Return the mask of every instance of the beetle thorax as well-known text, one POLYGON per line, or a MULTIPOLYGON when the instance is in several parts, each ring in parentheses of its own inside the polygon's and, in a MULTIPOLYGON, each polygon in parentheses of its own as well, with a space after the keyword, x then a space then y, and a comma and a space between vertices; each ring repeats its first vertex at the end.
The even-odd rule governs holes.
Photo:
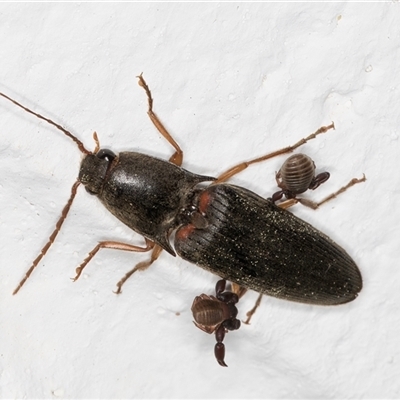
POLYGON ((85 156, 81 163, 79 175, 79 180, 85 187, 88 192, 95 195, 99 194, 101 190, 108 171, 112 163, 116 158, 115 154, 109 150, 105 149, 102 149, 95 154, 89 154, 85 156))

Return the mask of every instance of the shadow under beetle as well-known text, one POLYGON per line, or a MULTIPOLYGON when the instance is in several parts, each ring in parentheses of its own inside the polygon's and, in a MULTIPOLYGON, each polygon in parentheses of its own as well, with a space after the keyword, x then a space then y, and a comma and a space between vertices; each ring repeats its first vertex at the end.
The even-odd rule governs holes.
POLYGON ((42 259, 55 239, 67 215, 79 186, 82 182, 88 192, 98 197, 108 210, 122 222, 145 238, 145 245, 141 247, 114 241, 99 242, 77 269, 76 280, 88 263, 102 247, 137 252, 152 252, 149 260, 140 262, 118 282, 116 293, 120 293, 122 285, 136 271, 146 269, 156 260, 163 249, 172 255, 176 253, 182 258, 242 287, 283 299, 305 303, 323 305, 333 305, 345 303, 355 299, 362 287, 362 279, 359 269, 346 251, 314 227, 285 210, 275 205, 271 199, 265 199, 245 188, 225 183, 226 180, 253 164, 290 152, 310 140, 332 128, 333 124, 321 128, 296 144, 237 165, 216 178, 194 174, 180 167, 183 160, 183 152, 152 111, 153 102, 150 91, 143 77, 139 75, 139 84, 146 91, 149 105, 148 114, 157 129, 176 150, 168 161, 135 152, 123 152, 117 155, 110 151, 100 148, 96 133, 94 137, 96 144, 94 152, 88 151, 76 137, 61 126, 24 106, 2 93, 0 95, 19 107, 54 126, 73 140, 84 155, 80 168, 79 177, 72 187, 71 194, 53 233, 15 290, 16 294, 42 259), (174 251, 168 238, 175 231, 174 251), (199 182, 213 182, 208 187, 198 187, 199 182))

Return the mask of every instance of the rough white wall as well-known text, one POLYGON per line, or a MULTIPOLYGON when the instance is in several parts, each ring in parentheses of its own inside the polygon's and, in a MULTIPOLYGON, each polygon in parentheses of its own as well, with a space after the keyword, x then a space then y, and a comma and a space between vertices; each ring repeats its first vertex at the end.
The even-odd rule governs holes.
MULTIPOLYGON (((71 283, 75 268, 99 240, 113 239, 141 243, 140 238, 111 217, 99 202, 81 189, 56 243, 17 296, 10 295, 51 233, 78 172, 81 155, 73 143, 57 131, 0 98, 0 286, 0 397, 5 398, 218 398, 399 398, 400 351, 399 192, 400 23, 398 2, 359 4, 355 3, 107 4, 0 4, 0 90, 67 127, 93 149, 92 131, 97 130, 102 146, 118 150, 137 150, 166 159, 172 151, 154 128, 146 115, 147 100, 135 77, 143 72, 154 94, 155 110, 185 151, 185 167, 197 173, 217 175, 235 163, 293 143, 333 120, 337 129, 307 144, 302 150, 312 157, 320 170, 331 171, 331 180, 308 197, 318 200, 364 172, 368 180, 315 212, 298 206, 292 212, 316 226, 342 245, 357 262, 364 277, 364 288, 357 300, 347 305, 325 309, 266 298, 250 325, 226 336, 228 368, 221 368, 213 357, 214 338, 193 327, 190 307, 195 294, 212 293, 217 277, 165 253, 148 272, 133 276, 120 296, 114 295, 115 283, 143 256, 107 250, 100 252, 77 283, 71 283)), ((276 190, 274 174, 285 158, 278 158, 238 175, 233 181, 267 197, 276 190)), ((239 303, 241 318, 253 304, 257 293, 250 293, 239 303)))

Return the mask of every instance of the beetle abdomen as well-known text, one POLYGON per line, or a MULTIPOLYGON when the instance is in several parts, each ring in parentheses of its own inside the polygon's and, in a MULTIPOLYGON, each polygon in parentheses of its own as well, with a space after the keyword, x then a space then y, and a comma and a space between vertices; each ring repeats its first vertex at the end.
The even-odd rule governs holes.
POLYGON ((358 267, 347 253, 327 236, 289 212, 279 208, 271 202, 246 189, 228 184, 210 185, 199 195, 198 202, 199 211, 203 214, 206 222, 204 226, 197 228, 191 223, 178 228, 175 239, 175 250, 182 258, 198 265, 224 278, 247 288, 279 298, 305 303, 324 305, 342 304, 355 299, 362 287, 362 279, 358 267))

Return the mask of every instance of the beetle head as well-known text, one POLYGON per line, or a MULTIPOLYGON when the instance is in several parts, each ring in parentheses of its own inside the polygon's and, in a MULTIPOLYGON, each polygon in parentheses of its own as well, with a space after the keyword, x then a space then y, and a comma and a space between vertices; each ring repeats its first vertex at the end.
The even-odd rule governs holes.
POLYGON ((116 156, 112 151, 105 149, 101 149, 95 154, 89 154, 85 156, 81 163, 78 180, 84 185, 88 193, 96 195, 100 193, 104 180, 109 169, 112 163, 116 156))

